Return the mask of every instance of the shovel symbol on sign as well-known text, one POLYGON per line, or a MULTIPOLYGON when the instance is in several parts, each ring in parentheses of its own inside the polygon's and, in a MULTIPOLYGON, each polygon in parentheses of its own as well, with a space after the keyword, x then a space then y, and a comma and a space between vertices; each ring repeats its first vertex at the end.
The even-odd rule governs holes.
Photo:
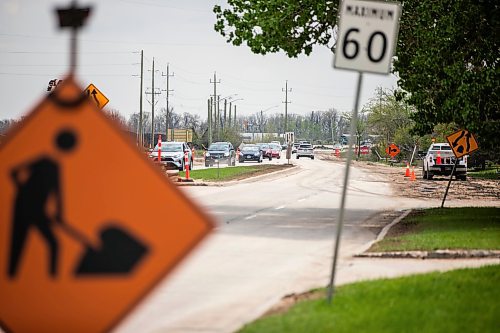
MULTIPOLYGON (((13 209, 11 244, 9 256, 8 274, 10 278, 15 278, 26 247, 26 243, 29 239, 28 234, 33 230, 38 232, 47 245, 49 257, 48 271, 53 278, 58 274, 59 243, 52 226, 56 225, 76 240, 84 245, 85 249, 73 273, 78 276, 96 274, 104 275, 111 274, 125 274, 130 273, 148 252, 148 247, 128 233, 124 229, 110 223, 100 232, 101 244, 97 248, 82 234, 62 219, 63 203, 60 181, 60 171, 61 167, 57 159, 50 156, 38 156, 35 160, 15 166, 11 171, 11 176, 16 188, 16 197, 13 209), (46 208, 50 198, 54 198, 56 208, 51 214, 46 208)), ((64 128, 55 136, 55 142, 58 154, 68 153, 74 150, 78 143, 76 132, 64 128)))
POLYGON ((91 245, 87 238, 75 229, 66 223, 60 225, 65 232, 85 246, 85 250, 75 268, 73 273, 77 276, 84 275, 92 275, 125 274, 130 273, 148 252, 147 247, 120 228, 109 223, 107 227, 100 232, 101 246, 97 247, 91 245))

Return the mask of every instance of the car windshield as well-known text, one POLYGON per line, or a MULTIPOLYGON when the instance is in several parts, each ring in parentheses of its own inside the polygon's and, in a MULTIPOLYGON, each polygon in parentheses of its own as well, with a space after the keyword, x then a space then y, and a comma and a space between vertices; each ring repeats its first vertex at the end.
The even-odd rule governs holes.
POLYGON ((263 149, 268 149, 269 147, 269 145, 267 144, 260 144, 260 148, 263 149))
POLYGON ((279 150, 280 148, 280 146, 276 144, 270 144, 270 146, 272 149, 279 150))
POLYGON ((257 146, 246 146, 248 147, 244 147, 242 151, 247 152, 257 152, 259 151, 259 147, 257 146))
MULTIPOLYGON (((181 152, 183 151, 182 146, 182 144, 162 143, 161 150, 163 152, 181 152)), ((158 152, 159 148, 159 147, 157 144, 155 148, 154 147, 154 152, 158 152)))
POLYGON ((226 144, 211 144, 208 150, 211 151, 220 151, 229 150, 229 146, 226 144))
POLYGON ((312 146, 310 145, 300 145, 299 149, 312 149, 312 146))

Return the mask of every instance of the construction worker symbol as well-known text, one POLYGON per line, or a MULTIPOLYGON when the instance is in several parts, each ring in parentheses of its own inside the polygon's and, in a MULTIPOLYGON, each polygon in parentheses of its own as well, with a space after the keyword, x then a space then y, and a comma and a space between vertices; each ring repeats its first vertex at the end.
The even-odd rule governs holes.
POLYGON ((15 187, 9 255, 8 260, 8 277, 12 279, 18 275, 19 268, 22 263, 23 253, 27 249, 28 235, 36 231, 38 237, 42 237, 47 251, 47 272, 52 277, 56 277, 58 273, 58 262, 61 255, 61 249, 54 229, 59 228, 83 246, 83 251, 72 273, 76 276, 95 274, 129 274, 148 252, 148 246, 131 235, 116 223, 106 222, 100 233, 101 245, 95 245, 65 219, 65 204, 63 192, 62 175, 64 171, 60 162, 68 155, 78 149, 78 136, 75 130, 65 128, 56 133, 53 143, 55 148, 53 155, 44 154, 18 165, 14 166, 10 174, 15 187))
POLYGON ((463 156, 471 153, 479 148, 477 142, 474 137, 469 131, 465 130, 460 130, 448 136, 447 140, 451 147, 456 157, 459 158, 463 156))

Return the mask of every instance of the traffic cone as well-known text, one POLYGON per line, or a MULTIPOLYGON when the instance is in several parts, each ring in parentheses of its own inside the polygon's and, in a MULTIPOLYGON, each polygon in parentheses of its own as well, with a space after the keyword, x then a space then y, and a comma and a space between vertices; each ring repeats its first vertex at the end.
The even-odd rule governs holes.
POLYGON ((415 167, 413 165, 411 173, 411 181, 415 181, 416 179, 415 171, 415 167))
POLYGON ((436 164, 440 164, 442 163, 441 160, 441 155, 439 150, 437 153, 436 164))
POLYGON ((410 177, 410 172, 409 163, 407 163, 405 175, 405 177, 410 177))

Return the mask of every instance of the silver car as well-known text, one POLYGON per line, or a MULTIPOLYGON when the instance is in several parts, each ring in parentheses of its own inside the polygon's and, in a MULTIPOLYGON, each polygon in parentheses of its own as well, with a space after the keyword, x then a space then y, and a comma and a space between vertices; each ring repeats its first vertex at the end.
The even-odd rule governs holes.
MULTIPOLYGON (((193 159, 191 151, 189 147, 186 142, 161 142, 161 164, 176 168, 182 171, 185 169, 185 153, 187 150, 190 169, 191 171, 193 167, 193 159)), ((150 154, 149 157, 157 162, 158 159, 158 152, 160 148, 158 144, 150 154)))
POLYGON ((296 158, 298 159, 301 157, 308 157, 312 159, 314 159, 314 150, 311 144, 300 144, 298 148, 297 147, 296 158))

